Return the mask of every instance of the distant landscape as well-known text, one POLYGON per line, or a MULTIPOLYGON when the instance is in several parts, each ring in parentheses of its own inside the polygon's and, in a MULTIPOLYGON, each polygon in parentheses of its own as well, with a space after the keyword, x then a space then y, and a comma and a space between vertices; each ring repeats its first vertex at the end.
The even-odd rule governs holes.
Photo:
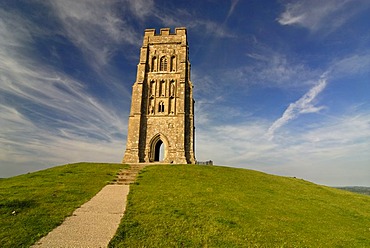
POLYGON ((370 187, 366 187, 352 186, 348 186, 346 187, 338 187, 336 188, 352 192, 361 194, 368 195, 370 196, 370 187))
MULTIPOLYGON (((135 183, 131 184, 126 211, 116 234, 108 247, 322 247, 325 243, 325 247, 370 247, 370 197, 358 193, 368 193, 369 187, 347 187, 339 189, 315 184, 298 178, 276 176, 251 170, 217 166, 182 165, 150 165, 141 171, 135 183), (356 191, 356 194, 342 189, 356 191)), ((127 165, 117 164, 78 163, 60 166, 37 172, 0 180, 0 243, 2 247, 28 247, 45 235, 58 225, 79 206, 88 200, 105 185, 113 181, 118 171, 127 168, 127 165)))

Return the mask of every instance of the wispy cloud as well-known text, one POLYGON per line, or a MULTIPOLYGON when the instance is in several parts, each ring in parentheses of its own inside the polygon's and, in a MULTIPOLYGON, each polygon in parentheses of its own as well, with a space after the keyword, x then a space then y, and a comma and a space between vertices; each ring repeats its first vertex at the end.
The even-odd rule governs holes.
POLYGON ((288 129, 276 140, 269 140, 265 134, 270 124, 264 120, 252 120, 238 124, 216 125, 197 128, 197 159, 201 161, 211 159, 217 164, 221 164, 260 170, 280 175, 301 177, 312 181, 334 185, 340 181, 342 185, 367 185, 370 172, 367 167, 370 158, 368 154, 370 145, 370 114, 357 110, 348 110, 349 112, 339 117, 334 118, 330 116, 323 118, 319 125, 305 125, 297 130, 288 129), (361 171, 361 173, 345 174, 341 173, 334 175, 337 171, 341 170, 345 171, 349 169, 355 171, 361 171), (213 151, 222 151, 217 154, 213 151))
MULTIPOLYGON (((63 1, 52 0, 46 3, 56 15, 57 19, 60 24, 60 28, 57 32, 64 36, 76 46, 81 51, 85 58, 86 63, 93 68, 95 72, 103 78, 107 79, 113 70, 110 65, 110 61, 115 55, 119 53, 125 56, 130 56, 129 51, 133 48, 138 49, 141 43, 142 37, 142 31, 138 32, 137 26, 144 24, 149 19, 154 18, 161 22, 163 26, 175 27, 184 26, 196 32, 206 33, 215 37, 233 37, 233 35, 223 26, 218 23, 199 17, 194 14, 182 9, 164 8, 158 8, 154 1, 117 0, 113 1, 87 0, 77 1, 69 0, 63 1)), ((110 80, 114 87, 118 87, 121 85, 113 78, 110 80)))
POLYGON ((226 18, 225 21, 226 22, 233 13, 237 4, 238 4, 239 0, 231 0, 231 4, 226 18))
POLYGON ((33 121, 13 107, 0 105, 0 124, 2 128, 0 135, 0 156, 1 172, 0 177, 11 176, 15 174, 24 173, 54 165, 82 161, 105 162, 109 161, 114 162, 120 162, 120 154, 123 155, 122 136, 115 137, 113 134, 102 134, 102 128, 97 126, 86 127, 91 130, 84 130, 84 126, 80 126, 80 129, 69 128, 67 127, 62 129, 48 128, 33 121), (95 131, 97 135, 106 136, 104 137, 92 137, 95 131))
POLYGON ((270 140, 274 138, 274 133, 280 128, 285 125, 290 121, 296 118, 301 114, 314 113, 318 112, 325 107, 321 106, 317 108, 313 103, 320 92, 324 90, 327 84, 327 80, 325 74, 318 82, 315 86, 311 88, 308 92, 295 102, 290 104, 281 117, 272 124, 268 129, 267 136, 270 140))
POLYGON ((149 16, 150 16, 153 11, 155 5, 153 0, 124 0, 123 3, 128 5, 128 7, 132 14, 133 14, 138 18, 141 20, 143 20, 149 16))
MULTIPOLYGON (((328 83, 329 78, 334 81, 348 76, 359 75, 367 71, 370 65, 369 55, 368 51, 363 51, 359 54, 349 55, 343 58, 334 59, 331 63, 326 72, 323 73, 317 83, 305 94, 295 102, 290 104, 279 119, 278 119, 270 126, 266 135, 270 140, 273 139, 275 132, 290 121, 299 117, 300 115, 308 113, 315 113, 320 112, 325 106, 315 106, 315 101, 318 95, 324 90, 328 83)), ((280 71, 284 72, 288 75, 292 75, 287 78, 294 82, 293 78, 298 78, 305 74, 303 71, 306 71, 303 66, 294 67, 286 66, 282 67, 290 70, 279 70, 280 66, 272 66, 277 69, 270 71, 278 71, 274 73, 277 78, 280 71)), ((307 75, 312 77, 314 73, 309 73, 304 76, 308 81, 307 75)), ((280 78, 284 78, 281 74, 280 78)))
POLYGON ((334 58, 332 62, 331 60, 331 65, 328 70, 332 76, 337 78, 344 77, 349 75, 353 75, 358 74, 367 73, 370 66, 370 51, 368 50, 361 50, 360 52, 353 54, 347 54, 346 56, 339 58, 334 58))
POLYGON ((235 69, 231 69, 225 73, 235 80, 239 81, 244 86, 253 85, 257 85, 265 87, 279 88, 288 89, 304 87, 308 85, 312 85, 314 83, 313 79, 318 77, 321 73, 320 71, 312 69, 296 59, 283 54, 266 49, 264 51, 252 53, 247 53, 246 55, 250 60, 248 64, 239 67, 235 69))
POLYGON ((352 17, 370 6, 369 2, 364 0, 328 0, 324 1, 316 0, 301 0, 297 1, 290 1, 285 4, 285 10, 277 20, 282 25, 295 25, 304 27, 314 32, 323 29, 333 30, 341 26, 345 23, 352 17))
POLYGON ((191 30, 202 34, 206 34, 214 37, 221 38, 232 38, 237 36, 234 34, 221 23, 216 22, 211 20, 205 19, 201 16, 198 16, 194 13, 189 13, 188 11, 181 9, 163 9, 153 8, 152 15, 156 18, 161 21, 164 26, 175 27, 184 26, 191 30))
POLYGON ((48 2, 51 8, 58 18, 62 26, 61 32, 67 36, 83 53, 88 61, 98 70, 98 68, 107 64, 118 48, 118 46, 127 45, 140 45, 140 34, 120 16, 119 9, 120 4, 127 7, 140 17, 145 16, 145 9, 141 7, 142 1, 113 1, 85 0, 77 1, 69 0, 61 1, 53 0, 48 2))
POLYGON ((115 108, 106 105, 98 98, 90 93, 86 85, 57 70, 51 66, 42 63, 34 56, 33 39, 37 39, 39 35, 43 34, 33 22, 23 18, 16 13, 7 12, 0 16, 0 126, 0 163, 5 171, 10 175, 15 172, 23 171, 21 167, 13 167, 11 166, 24 164, 31 165, 36 163, 52 165, 53 164, 84 160, 89 161, 93 160, 118 161, 124 141, 123 133, 127 125, 115 108))

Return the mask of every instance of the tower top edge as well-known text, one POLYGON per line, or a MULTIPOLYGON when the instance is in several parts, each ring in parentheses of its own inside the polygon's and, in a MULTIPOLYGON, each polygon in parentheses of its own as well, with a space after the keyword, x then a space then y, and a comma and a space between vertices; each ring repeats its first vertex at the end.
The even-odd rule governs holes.
POLYGON ((186 35, 187 31, 186 27, 176 27, 174 33, 171 33, 171 29, 169 28, 161 28, 159 33, 156 32, 156 29, 151 28, 149 29, 145 29, 145 36, 154 36, 171 35, 186 35))

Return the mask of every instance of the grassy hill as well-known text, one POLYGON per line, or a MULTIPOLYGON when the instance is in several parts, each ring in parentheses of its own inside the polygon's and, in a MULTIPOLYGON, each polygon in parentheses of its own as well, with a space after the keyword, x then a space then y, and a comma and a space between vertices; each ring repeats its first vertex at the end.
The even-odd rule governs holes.
MULTIPOLYGON (((274 176, 255 171, 215 166, 175 165, 157 165, 146 167, 140 174, 137 182, 131 186, 126 213, 116 234, 109 247, 370 247, 370 197, 314 184, 300 179, 274 176)), ((0 180, 0 247, 28 247, 59 224, 79 206, 96 194, 106 184, 113 179, 116 173, 124 165, 116 164, 102 164, 78 163, 54 168, 11 178, 0 180)))
POLYGON ((122 164, 79 163, 60 166, 37 172, 0 180, 0 247, 28 247, 59 225, 67 216, 71 215, 74 210, 94 196, 105 185, 115 177, 116 173, 120 168, 125 168, 122 164))
POLYGON ((318 185, 299 179, 274 176, 254 171, 234 168, 185 165, 166 165, 164 166, 150 166, 145 168, 136 184, 131 188, 127 210, 115 238, 110 243, 110 247, 370 247, 370 197, 318 185))

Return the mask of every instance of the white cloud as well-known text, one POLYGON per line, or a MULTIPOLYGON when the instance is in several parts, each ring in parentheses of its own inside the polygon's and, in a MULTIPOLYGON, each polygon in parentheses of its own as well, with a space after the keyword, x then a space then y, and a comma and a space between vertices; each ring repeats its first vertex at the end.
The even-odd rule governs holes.
POLYGON ((263 137, 267 127, 265 122, 261 121, 254 121, 235 125, 230 124, 228 125, 214 125, 210 126, 206 125, 200 125, 197 129, 196 137, 197 139, 197 159, 200 160, 207 160, 212 159, 218 164, 227 164, 235 166, 242 165, 243 162, 260 160, 260 159, 263 154, 274 147, 274 144, 263 137), (221 152, 214 152, 216 151, 223 151, 221 152))
POLYGON ((369 113, 354 112, 343 115, 339 118, 335 118, 322 116, 321 125, 306 125, 296 129, 287 129, 274 140, 269 140, 265 135, 269 127, 269 123, 262 120, 253 120, 238 124, 203 126, 198 127, 196 135, 197 143, 197 159, 201 161, 212 160, 219 165, 229 165, 263 171, 268 173, 299 177, 318 183, 325 183, 331 185, 369 185, 370 170, 367 166, 370 162, 369 150, 370 144, 370 117, 369 113))
POLYGON ((159 20, 164 26, 173 27, 187 27, 187 29, 192 30, 200 33, 204 35, 205 34, 220 38, 231 38, 237 36, 231 32, 230 29, 227 29, 224 24, 205 19, 187 11, 183 9, 163 9, 153 8, 152 15, 159 20))
POLYGON ((351 55, 341 59, 337 59, 331 62, 331 65, 327 71, 323 73, 319 81, 304 95, 300 99, 295 102, 290 104, 279 119, 276 120, 270 127, 267 132, 267 136, 270 140, 274 138, 274 133, 280 128, 285 125, 290 121, 297 118, 302 114, 311 113, 316 113, 321 111, 325 106, 320 106, 318 107, 313 104, 318 94, 324 90, 326 86, 329 76, 332 80, 342 78, 349 75, 359 74, 365 71, 367 71, 370 65, 369 53, 365 51, 361 54, 351 55))
POLYGON ((341 26, 345 23, 352 17, 370 6, 368 1, 360 0, 327 0, 323 1, 319 0, 300 0, 296 1, 288 1, 285 5, 285 10, 278 19, 278 22, 282 25, 298 25, 313 31, 317 31, 321 29, 327 29, 332 30, 341 26))
MULTIPOLYGON (((63 27, 62 33, 66 35, 84 54, 86 58, 96 69, 107 64, 119 45, 127 44, 130 45, 140 45, 140 35, 118 14, 119 4, 123 4, 123 2, 94 0, 80 0, 82 1, 66 0, 61 1, 53 0, 49 2, 52 9, 56 14, 60 21, 63 27)), ((135 11, 138 16, 142 10, 140 6, 141 1, 137 2, 131 1, 125 1, 130 9, 135 11)))
POLYGON ((31 31, 35 29, 33 28, 31 29, 32 24, 26 20, 22 19, 17 15, 7 11, 0 9, 0 33, 2 34, 0 37, 0 47, 7 47, 11 48, 11 47, 19 49, 26 42, 31 43, 33 39, 31 31))
POLYGON ((3 19, 4 15, 0 15, 0 154, 0 177, 17 174, 26 170, 23 166, 49 165, 77 161, 114 161, 119 162, 123 153, 124 135, 127 126, 126 119, 127 113, 119 113, 117 109, 107 105, 88 92, 84 84, 47 65, 41 63, 33 55, 32 40, 42 33, 33 23, 21 18, 15 13, 4 13, 7 18, 3 19))
POLYGON ((248 87, 251 85, 256 85, 264 87, 273 88, 289 89, 306 87, 315 83, 314 79, 318 77, 322 72, 310 68, 300 61, 296 59, 288 57, 288 56, 275 51, 271 51, 268 49, 260 48, 255 48, 262 51, 258 52, 252 53, 247 53, 246 56, 251 59, 251 62, 235 69, 227 68, 226 74, 230 79, 239 83, 241 87, 248 87))
POLYGON ((195 29, 199 32, 212 35, 213 36, 221 38, 233 38, 237 36, 237 35, 233 33, 230 29, 226 28, 225 25, 222 25, 219 23, 208 20, 196 19, 192 19, 187 22, 183 23, 191 29, 195 29))
MULTIPOLYGON (((124 135, 127 125, 114 111, 84 92, 74 89, 71 93, 58 90, 57 84, 48 79, 42 79, 43 75, 39 75, 37 83, 30 75, 21 75, 23 81, 12 82, 17 87, 16 91, 9 89, 1 90, 0 94, 5 94, 7 99, 18 99, 14 107, 9 104, 13 101, 7 102, 0 101, 0 151, 0 163, 5 171, 11 175, 18 174, 24 164, 28 166, 37 163, 50 166, 54 164, 83 161, 112 161, 119 162, 124 148, 124 135), (21 82, 30 84, 35 88, 25 87, 21 82), (18 167, 6 168, 16 163, 18 167), (43 89, 38 92, 38 88, 43 89)), ((60 81, 69 87, 75 82, 60 81)), ((0 84, 5 83, 1 79, 0 84)))
POLYGON ((85 130, 83 125, 78 132, 77 129, 46 129, 42 126, 38 125, 30 120, 24 115, 14 108, 2 105, 0 105, 0 124, 2 128, 0 135, 0 177, 10 176, 31 171, 45 167, 49 167, 57 164, 61 164, 84 161, 101 162, 120 162, 124 151, 123 140, 110 134, 109 140, 95 139, 88 136, 89 133, 97 132, 99 134, 103 130, 99 127, 89 130, 85 130))
POLYGON ((125 3, 127 3, 132 14, 133 14, 137 17, 142 20, 149 16, 153 12, 154 6, 154 1, 152 0, 125 0, 125 3))
POLYGON ((237 4, 238 4, 239 0, 231 0, 231 4, 227 15, 226 20, 227 21, 228 19, 233 13, 237 4))
POLYGON ((367 73, 369 69, 370 65, 370 51, 366 50, 362 50, 361 52, 353 54, 346 55, 345 57, 340 58, 336 58, 331 61, 331 65, 328 70, 332 76, 333 78, 344 77, 350 75, 360 74, 363 73, 367 73))
POLYGON ((280 128, 285 125, 290 121, 296 118, 302 114, 319 112, 323 107, 317 107, 313 105, 313 102, 320 92, 324 90, 327 84, 327 80, 324 75, 314 87, 313 87, 304 95, 300 99, 295 102, 290 104, 281 117, 272 124, 268 130, 267 135, 270 140, 273 139, 274 133, 280 128))

